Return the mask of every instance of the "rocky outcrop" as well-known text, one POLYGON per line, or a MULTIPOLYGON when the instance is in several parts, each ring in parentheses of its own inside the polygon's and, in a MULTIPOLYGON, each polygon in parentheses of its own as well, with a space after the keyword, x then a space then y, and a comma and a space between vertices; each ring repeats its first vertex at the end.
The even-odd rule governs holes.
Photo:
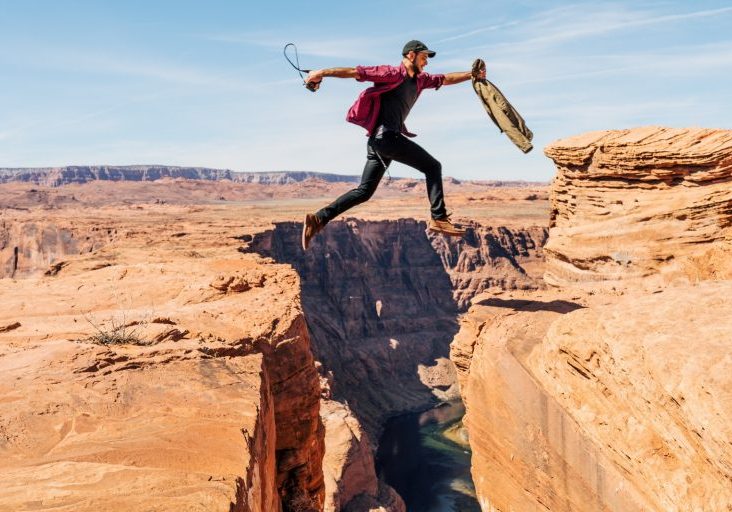
POLYGON ((732 265, 728 265, 732 232, 732 130, 678 129, 648 127, 633 129, 590 133, 558 141, 548 146, 544 152, 556 163, 557 171, 551 194, 552 211, 550 239, 546 247, 546 282, 559 285, 586 282, 607 282, 657 276, 667 282, 678 278, 694 280, 732 276, 732 265))
POLYGON ((586 297, 574 302, 552 291, 520 296, 508 294, 477 299, 453 344, 453 357, 458 365, 472 452, 472 473, 483 510, 640 511, 732 510, 732 446, 728 443, 732 413, 724 404, 732 400, 732 364, 723 340, 732 327, 727 297, 732 290, 732 282, 720 282, 671 288, 657 294, 605 299, 586 297), (693 349, 689 351, 689 340, 695 340, 693 349))
POLYGON ((404 502, 395 491, 376 476, 372 447, 365 432, 346 404, 337 401, 326 399, 321 402, 321 415, 326 431, 326 449, 323 464, 326 494, 324 508, 324 512, 350 511, 355 512, 373 511, 384 512, 405 512, 404 502))
MULTIPOLYGON (((299 299, 299 279, 290 267, 264 262, 252 255, 236 255, 238 240, 209 235, 217 220, 186 224, 184 230, 149 213, 137 220, 148 224, 83 257, 71 257, 52 274, 3 281, 0 342, 0 481, 0 511, 51 508, 62 511, 155 509, 310 512, 322 509, 325 488, 323 478, 324 430, 319 415, 320 384, 299 299)), ((100 212, 93 212, 97 222, 115 224, 100 212)))
POLYGON ((40 219, 28 222, 22 215, 0 214, 0 279, 7 277, 23 277, 46 270, 52 265, 60 262, 66 257, 90 253, 114 240, 118 233, 114 227, 106 227, 93 223, 63 221, 59 223, 53 220, 40 219))
POLYGON ((727 298, 732 290, 725 254, 729 254, 730 156, 732 135, 729 131, 644 128, 583 135, 554 143, 545 152, 557 162, 558 173, 552 187, 552 225, 545 251, 547 262, 546 279, 556 288, 531 292, 491 293, 476 297, 451 348, 467 410, 464 421, 469 431, 476 489, 484 510, 642 511, 732 510, 731 409, 724 406, 732 398, 732 362, 723 347, 732 324, 727 298))
POLYGON ((467 236, 460 238, 446 237, 430 234, 431 242, 450 278, 453 289, 453 297, 461 311, 467 311, 471 298, 491 288, 506 290, 521 289, 537 289, 543 286, 541 275, 544 269, 543 258, 543 248, 549 231, 545 227, 513 228, 475 225, 468 229, 467 236))

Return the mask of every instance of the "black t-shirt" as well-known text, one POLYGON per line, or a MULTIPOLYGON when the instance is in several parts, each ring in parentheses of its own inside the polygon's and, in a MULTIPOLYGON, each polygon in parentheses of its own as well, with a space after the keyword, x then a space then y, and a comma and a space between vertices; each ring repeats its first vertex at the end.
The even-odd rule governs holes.
POLYGON ((412 78, 408 77, 397 87, 381 95, 381 102, 379 114, 376 126, 383 125, 385 129, 400 132, 403 124, 417 98, 417 80, 415 74, 412 78))

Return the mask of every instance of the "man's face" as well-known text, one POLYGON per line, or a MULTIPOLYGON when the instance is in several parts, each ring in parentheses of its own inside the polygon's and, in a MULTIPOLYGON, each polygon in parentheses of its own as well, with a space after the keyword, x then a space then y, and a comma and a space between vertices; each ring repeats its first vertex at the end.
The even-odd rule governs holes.
POLYGON ((415 64, 418 70, 422 71, 427 64, 428 62, 428 52, 419 52, 416 57, 416 61, 415 64))
POLYGON ((428 52, 427 51, 415 53, 417 52, 410 51, 408 54, 408 58, 412 63, 415 68, 420 73, 428 63, 428 52))

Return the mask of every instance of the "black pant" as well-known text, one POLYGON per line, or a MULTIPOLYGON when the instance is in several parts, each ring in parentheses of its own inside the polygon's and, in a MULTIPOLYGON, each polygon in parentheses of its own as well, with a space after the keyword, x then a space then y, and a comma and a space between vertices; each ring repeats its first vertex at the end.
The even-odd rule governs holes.
POLYGON ((329 205, 314 214, 322 221, 326 223, 349 209, 370 199, 374 193, 386 169, 392 160, 408 165, 425 174, 428 197, 431 205, 431 216, 435 219, 441 218, 446 215, 440 163, 420 146, 403 135, 394 131, 385 131, 375 136, 370 137, 367 144, 367 161, 364 168, 360 185, 356 188, 345 193, 329 205))

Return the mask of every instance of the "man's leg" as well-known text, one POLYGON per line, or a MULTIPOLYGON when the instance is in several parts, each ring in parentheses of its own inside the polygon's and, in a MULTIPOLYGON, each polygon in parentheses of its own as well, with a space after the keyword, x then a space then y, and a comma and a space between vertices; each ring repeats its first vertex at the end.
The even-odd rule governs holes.
POLYGON ((314 214, 318 219, 324 225, 339 215, 359 204, 368 201, 373 195, 377 188, 379 183, 383 176, 385 171, 385 165, 389 165, 389 160, 384 159, 383 164, 369 143, 367 147, 367 160, 362 175, 361 182, 358 187, 347 192, 339 197, 329 205, 314 214))
POLYGON ((412 167, 425 174, 428 197, 431 205, 431 215, 433 219, 445 218, 446 212, 442 182, 441 163, 420 146, 406 137, 395 132, 387 132, 382 139, 375 141, 375 148, 383 156, 412 167))
POLYGON ((367 145, 367 161, 364 167, 360 185, 356 188, 344 193, 329 205, 315 213, 306 215, 303 230, 302 241, 303 249, 307 249, 310 241, 329 221, 353 207, 366 201, 372 197, 385 171, 391 160, 387 158, 380 158, 371 146, 371 138, 367 145))
POLYGON ((420 146, 403 135, 395 132, 387 132, 382 139, 375 140, 374 147, 382 156, 412 167, 425 174, 427 191, 430 204, 431 216, 430 229, 452 235, 462 236, 466 231, 451 224, 447 217, 442 180, 442 166, 439 162, 420 146))

